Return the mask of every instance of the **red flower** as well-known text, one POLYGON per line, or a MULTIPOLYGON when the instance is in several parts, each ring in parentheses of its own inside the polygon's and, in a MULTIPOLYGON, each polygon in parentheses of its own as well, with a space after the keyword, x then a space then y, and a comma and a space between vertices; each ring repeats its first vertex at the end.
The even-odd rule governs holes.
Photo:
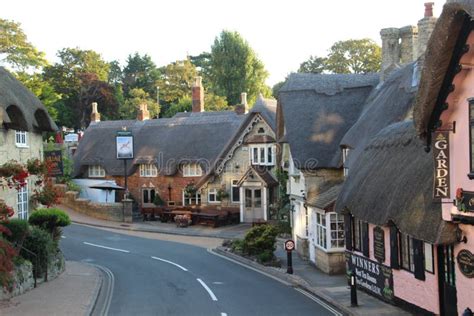
POLYGON ((456 199, 461 200, 463 197, 463 190, 462 188, 458 188, 456 191, 456 199))

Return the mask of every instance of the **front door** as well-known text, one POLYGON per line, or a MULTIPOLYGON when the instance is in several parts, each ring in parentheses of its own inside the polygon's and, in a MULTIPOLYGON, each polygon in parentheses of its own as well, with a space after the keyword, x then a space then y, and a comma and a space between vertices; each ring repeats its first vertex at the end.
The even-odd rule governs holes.
POLYGON ((245 188, 245 205, 244 222, 252 222, 258 220, 263 220, 262 194, 262 188, 245 188))
POLYGON ((437 249, 438 257, 438 272, 439 284, 440 306, 440 315, 457 315, 457 302, 456 283, 455 270, 454 247, 451 245, 447 246, 443 246, 439 245, 437 249))

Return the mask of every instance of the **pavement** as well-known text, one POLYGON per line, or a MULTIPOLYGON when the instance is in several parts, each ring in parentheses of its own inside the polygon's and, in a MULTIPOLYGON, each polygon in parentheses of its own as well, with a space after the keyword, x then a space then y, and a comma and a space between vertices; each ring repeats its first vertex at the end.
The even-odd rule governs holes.
POLYGON ((66 315, 90 315, 92 311, 102 283, 102 276, 99 270, 95 267, 91 265, 83 263, 71 261, 66 261, 66 267, 65 272, 55 279, 41 284, 36 288, 29 291, 22 295, 13 298, 7 301, 0 302, 0 315, 23 316, 33 315, 37 316, 66 315))
MULTIPOLYGON (((102 281, 102 273, 94 266, 79 262, 67 261, 66 266, 66 271, 56 279, 42 285, 38 288, 12 299, 8 302, 0 304, 0 314, 17 315, 89 315, 97 299, 102 281)), ((217 247, 212 250, 217 254, 238 262, 309 293, 337 308, 347 315, 412 315, 407 312, 358 290, 358 307, 350 307, 350 290, 344 275, 330 276, 320 271, 316 267, 301 259, 295 254, 293 258, 293 265, 294 275, 286 274, 286 267, 279 268, 263 266, 253 261, 234 254, 223 247, 217 247)), ((177 227, 171 223, 149 222, 136 222, 127 224, 96 219, 73 211, 64 207, 74 223, 105 228, 139 232, 221 238, 242 238, 250 226, 243 224, 213 228, 202 226, 193 226, 185 228, 177 227)), ((286 253, 282 247, 284 242, 280 239, 275 254, 285 266, 286 262, 286 253)))

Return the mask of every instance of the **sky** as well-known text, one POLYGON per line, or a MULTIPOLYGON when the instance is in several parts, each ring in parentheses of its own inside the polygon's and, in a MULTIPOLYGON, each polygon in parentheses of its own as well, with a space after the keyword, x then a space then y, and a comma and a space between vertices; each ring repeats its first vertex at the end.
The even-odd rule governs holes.
MULTIPOLYGON (((187 55, 196 55, 210 50, 215 38, 223 30, 237 31, 247 40, 270 74, 267 82, 270 86, 284 79, 289 73, 298 69, 300 64, 312 55, 325 56, 332 43, 340 40, 369 38, 381 45, 379 33, 382 28, 414 25, 423 17, 425 0, 346 0, 332 1, 310 0, 240 0, 236 1, 216 0, 115 0, 44 0, 40 1, 15 0, 2 3, 0 18, 19 22, 31 43, 46 54, 47 59, 51 62, 57 61, 56 54, 58 50, 67 47, 96 50, 106 61, 119 60, 123 66, 128 55, 136 52, 150 55, 158 67, 174 61, 185 59, 187 55)), ((438 17, 445 1, 434 1, 434 15, 438 17)))

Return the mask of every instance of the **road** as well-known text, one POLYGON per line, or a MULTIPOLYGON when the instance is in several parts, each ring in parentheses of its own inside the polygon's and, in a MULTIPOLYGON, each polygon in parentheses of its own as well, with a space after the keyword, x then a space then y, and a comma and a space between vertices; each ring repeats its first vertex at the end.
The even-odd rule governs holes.
POLYGON ((141 238, 79 225, 71 225, 64 230, 61 246, 67 260, 81 261, 99 265, 108 269, 113 273, 115 281, 108 315, 214 315, 219 316, 252 315, 335 315, 316 301, 306 296, 289 286, 254 271, 212 254, 204 248, 176 242, 141 238))

